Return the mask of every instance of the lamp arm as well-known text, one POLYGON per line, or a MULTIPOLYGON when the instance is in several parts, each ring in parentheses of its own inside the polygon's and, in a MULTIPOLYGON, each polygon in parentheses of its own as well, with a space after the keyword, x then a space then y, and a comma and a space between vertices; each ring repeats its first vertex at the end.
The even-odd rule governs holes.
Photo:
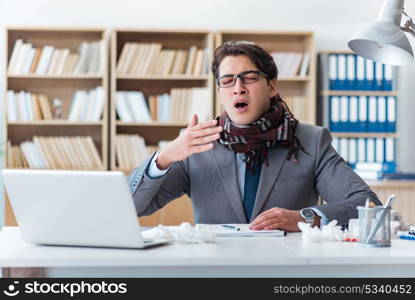
POLYGON ((415 25, 411 17, 408 15, 403 11, 402 12, 407 18, 404 25, 402 26, 401 27, 402 30, 410 33, 415 37, 415 25))

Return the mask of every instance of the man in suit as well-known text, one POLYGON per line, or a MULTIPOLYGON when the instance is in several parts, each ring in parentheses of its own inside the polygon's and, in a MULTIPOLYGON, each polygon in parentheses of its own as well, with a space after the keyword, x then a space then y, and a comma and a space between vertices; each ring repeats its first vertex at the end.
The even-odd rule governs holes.
POLYGON ((138 215, 142 216, 151 214, 173 200, 187 193, 191 198, 196 223, 251 223, 250 229, 280 229, 290 231, 299 231, 298 222, 306 222, 318 227, 336 218, 341 225, 357 215, 356 207, 364 204, 367 198, 380 205, 378 198, 355 172, 351 169, 331 146, 331 136, 326 128, 298 123, 279 95, 277 81, 277 68, 271 56, 263 49, 252 43, 231 41, 224 44, 216 49, 211 69, 215 76, 219 98, 225 112, 215 120, 199 123, 195 114, 188 127, 170 144, 158 152, 131 173, 129 181, 138 215), (326 203, 317 205, 319 194, 326 203))

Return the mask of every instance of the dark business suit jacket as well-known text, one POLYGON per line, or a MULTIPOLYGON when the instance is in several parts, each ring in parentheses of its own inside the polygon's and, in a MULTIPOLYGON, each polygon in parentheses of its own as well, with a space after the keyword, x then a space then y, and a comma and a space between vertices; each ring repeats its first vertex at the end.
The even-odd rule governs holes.
POLYGON ((277 145, 271 148, 268 155, 269 166, 263 165, 255 203, 251 219, 247 221, 238 185, 236 169, 236 157, 234 153, 218 143, 209 151, 193 155, 186 159, 172 164, 170 169, 164 176, 154 179, 148 176, 147 170, 151 158, 131 172, 129 182, 138 216, 150 215, 171 201, 185 194, 189 195, 192 201, 195 223, 247 223, 253 220, 259 213, 274 207, 296 210, 306 207, 316 207, 330 220, 334 219, 338 220, 340 224, 347 223, 349 219, 357 217, 357 206, 364 205, 367 198, 381 205, 376 196, 359 176, 348 166, 331 145, 331 136, 326 128, 300 123, 297 128, 297 135, 306 152, 299 151, 296 162, 293 157, 287 161, 288 149, 277 145), (320 194, 326 204, 316 206, 320 194))

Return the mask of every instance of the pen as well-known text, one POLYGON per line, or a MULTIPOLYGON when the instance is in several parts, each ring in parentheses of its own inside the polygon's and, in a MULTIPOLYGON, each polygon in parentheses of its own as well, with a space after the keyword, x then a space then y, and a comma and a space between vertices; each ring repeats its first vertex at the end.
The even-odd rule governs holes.
POLYGON ((240 227, 235 226, 231 225, 229 225, 223 224, 225 225, 220 225, 225 228, 234 230, 239 231, 240 231, 240 227))
POLYGON ((399 238, 402 239, 411 240, 415 240, 415 236, 405 235, 400 235, 399 238))

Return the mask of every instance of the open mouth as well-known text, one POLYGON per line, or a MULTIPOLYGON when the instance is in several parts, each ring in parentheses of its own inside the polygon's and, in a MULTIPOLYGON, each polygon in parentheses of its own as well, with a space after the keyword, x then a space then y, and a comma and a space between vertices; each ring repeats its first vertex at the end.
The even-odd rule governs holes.
POLYGON ((238 102, 234 105, 236 109, 237 108, 243 108, 247 106, 248 106, 248 104, 243 102, 238 102))
POLYGON ((235 104, 235 107, 238 108, 242 108, 246 106, 248 106, 248 104, 243 102, 239 102, 235 104))

